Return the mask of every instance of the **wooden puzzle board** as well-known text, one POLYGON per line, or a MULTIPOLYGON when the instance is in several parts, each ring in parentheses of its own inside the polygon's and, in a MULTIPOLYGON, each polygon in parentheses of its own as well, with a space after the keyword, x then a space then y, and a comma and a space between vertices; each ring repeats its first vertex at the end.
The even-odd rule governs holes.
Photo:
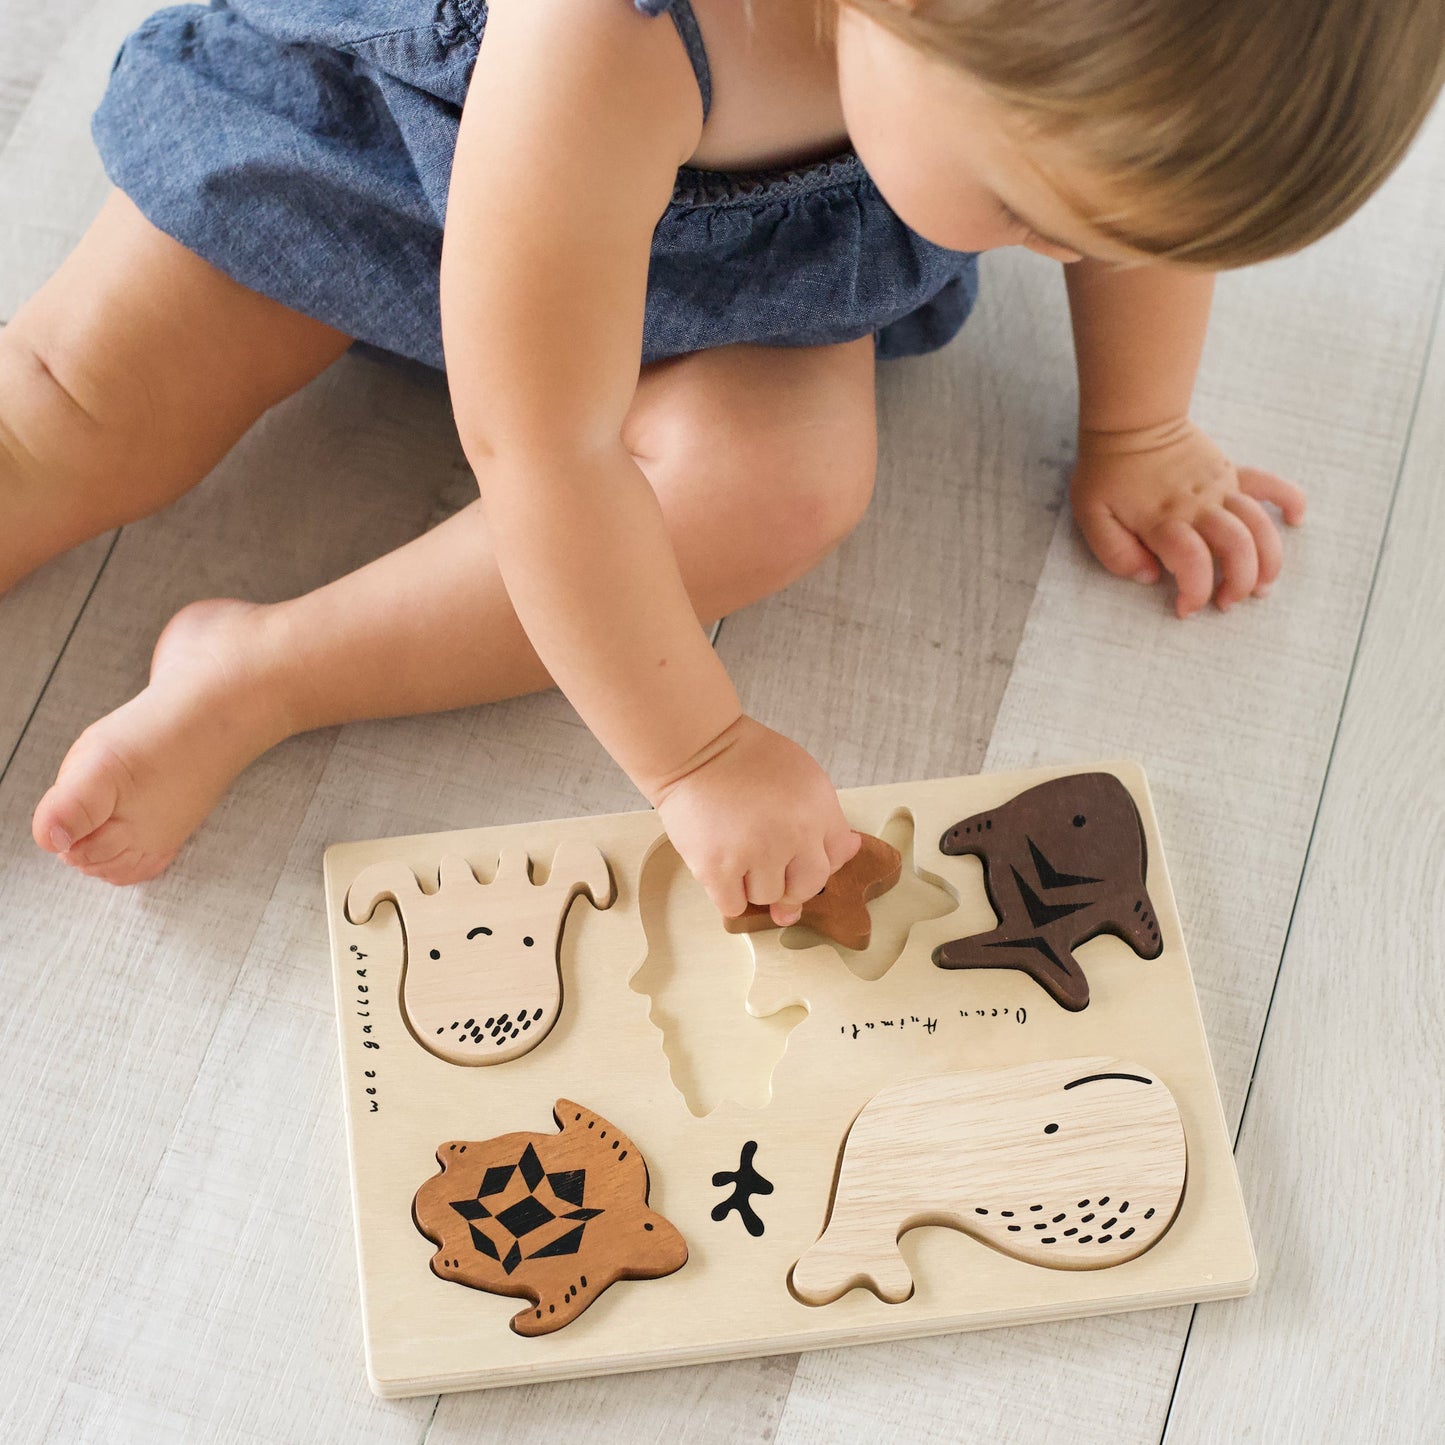
POLYGON ((379 1395, 401 1396, 692 1363, 1229 1297, 1249 1292, 1257 1275, 1253 1250, 1147 780, 1135 763, 1111 763, 853 789, 839 795, 852 825, 890 840, 904 853, 902 883, 872 904, 873 940, 865 954, 848 954, 800 929, 730 935, 648 811, 333 845, 325 865, 369 1377, 379 1395), (805 1306, 788 1289, 789 1270, 824 1229, 844 1137, 862 1108, 883 1086, 951 1071, 1109 1054, 1154 1070, 1176 1099, 1187 1147, 1187 1177, 1177 1219, 1148 1253, 1109 1269, 1050 1269, 1008 1256, 953 1228, 917 1227, 899 1242, 917 1286, 907 1301, 890 1305, 862 1287, 825 1306, 805 1306), (651 1205, 683 1234, 689 1261, 666 1278, 617 1282, 563 1330, 525 1339, 507 1325, 526 1302, 465 1287, 430 1272, 435 1247, 412 1222, 413 1195, 435 1173, 442 1142, 555 1131, 553 1104, 571 1098, 628 1134, 648 1161, 651 1205), (442 855, 460 853, 487 880, 503 847, 526 849, 541 883, 560 843, 594 843, 609 863, 616 899, 602 912, 581 895, 571 903, 560 942, 563 1003, 557 1024, 535 1049, 500 1065, 467 1068, 419 1048, 399 1009, 404 943, 397 911, 385 902, 360 926, 346 919, 346 890, 368 864, 401 859, 434 889, 442 855), (940 853, 944 830, 1047 779, 1082 772, 1113 772, 1136 801, 1147 844, 1147 886, 1165 945, 1159 958, 1142 960, 1120 938, 1099 935, 1076 950, 1093 994, 1087 1009, 1069 1013, 1016 969, 942 970, 931 962, 935 945, 995 926, 979 858, 940 853), (754 1239, 734 1213, 717 1222, 711 1212, 730 1191, 712 1185, 714 1172, 735 1170, 748 1140, 775 1192, 753 1200, 766 1231, 754 1239))

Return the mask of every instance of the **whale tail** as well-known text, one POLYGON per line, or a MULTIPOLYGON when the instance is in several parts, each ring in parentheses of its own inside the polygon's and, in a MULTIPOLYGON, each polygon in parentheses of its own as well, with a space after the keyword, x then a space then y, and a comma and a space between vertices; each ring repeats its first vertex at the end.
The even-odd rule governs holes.
POLYGON ((829 1304, 857 1286, 867 1287, 886 1303, 902 1303, 912 1296, 914 1285, 912 1275, 894 1236, 861 1242, 854 1236, 830 1228, 794 1265, 789 1277, 789 1288, 805 1304, 817 1306, 829 1304))

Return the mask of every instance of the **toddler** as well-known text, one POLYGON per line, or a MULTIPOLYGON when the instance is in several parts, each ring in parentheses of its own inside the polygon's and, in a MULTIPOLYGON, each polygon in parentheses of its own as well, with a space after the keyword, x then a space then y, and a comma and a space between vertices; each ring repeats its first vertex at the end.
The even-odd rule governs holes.
POLYGON ((702 624, 787 586, 835 547, 863 514, 874 474, 874 361, 942 347, 975 303, 978 253, 1017 244, 1064 264, 1076 343, 1080 416, 1071 503, 1090 548, 1109 571, 1150 584, 1172 574, 1179 616, 1265 594, 1280 570, 1281 539, 1262 503, 1297 523, 1305 498, 1291 481, 1230 463, 1188 417, 1216 270, 1297 251, 1351 215, 1397 163, 1441 85, 1445 0, 531 0, 216 0, 160 11, 126 40, 93 128, 115 190, 73 254, 0 336, 0 589, 68 546, 158 509, 201 480, 262 412, 315 377, 356 341, 444 369, 480 500, 410 544, 311 594, 273 607, 215 599, 184 608, 160 635, 146 691, 81 734, 33 815, 35 842, 90 875, 125 884, 160 873, 242 768, 286 735, 346 721, 472 705, 556 684, 657 811, 673 844, 724 915, 763 903, 784 924, 859 847, 826 774, 804 750, 746 715, 702 624))

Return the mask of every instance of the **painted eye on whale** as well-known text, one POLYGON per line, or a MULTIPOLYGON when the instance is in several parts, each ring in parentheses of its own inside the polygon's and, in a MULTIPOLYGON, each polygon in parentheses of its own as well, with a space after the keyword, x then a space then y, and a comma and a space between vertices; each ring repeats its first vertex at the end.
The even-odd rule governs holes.
POLYGON ((524 936, 522 940, 524 945, 529 947, 533 946, 534 940, 531 936, 524 936))
POLYGON ((1046 1125, 1043 1131, 1046 1135, 1050 1135, 1056 1133, 1060 1126, 1056 1123, 1051 1123, 1046 1125))
POLYGON ((439 950, 435 949, 431 949, 429 952, 429 957, 433 960, 439 960, 441 956, 439 950))

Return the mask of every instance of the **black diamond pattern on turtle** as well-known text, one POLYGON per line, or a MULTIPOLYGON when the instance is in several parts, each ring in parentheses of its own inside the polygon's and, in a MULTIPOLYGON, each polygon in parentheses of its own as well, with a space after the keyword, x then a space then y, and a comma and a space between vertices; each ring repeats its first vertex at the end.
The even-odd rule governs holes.
POLYGON ((492 1195, 501 1192, 509 1183, 516 1166, 493 1166, 487 1170, 478 1192, 478 1198, 492 1195))
POLYGON ((557 1216, 533 1195, 529 1194, 498 1214, 497 1219, 513 1236, 519 1239, 542 1225, 551 1221, 557 1216))
POLYGON ((509 1276, 523 1260, 520 1241, 555 1221, 566 1220, 570 1226, 560 1234, 544 1240, 525 1257, 539 1258, 578 1253, 581 1247, 587 1222, 604 1212, 600 1209, 584 1207, 586 1170, 581 1168, 547 1173, 533 1146, 529 1142, 516 1164, 488 1168, 474 1198, 450 1202, 450 1207, 467 1220, 474 1249, 499 1262, 509 1276), (510 1239, 503 1256, 500 1244, 479 1227, 478 1221, 492 1218, 510 1239), (507 1193, 518 1176, 527 1189, 500 1208, 495 1196, 507 1193), (552 1206, 537 1194, 545 1179, 552 1206), (493 1200, 493 1208, 482 1203, 483 1196, 493 1200))

